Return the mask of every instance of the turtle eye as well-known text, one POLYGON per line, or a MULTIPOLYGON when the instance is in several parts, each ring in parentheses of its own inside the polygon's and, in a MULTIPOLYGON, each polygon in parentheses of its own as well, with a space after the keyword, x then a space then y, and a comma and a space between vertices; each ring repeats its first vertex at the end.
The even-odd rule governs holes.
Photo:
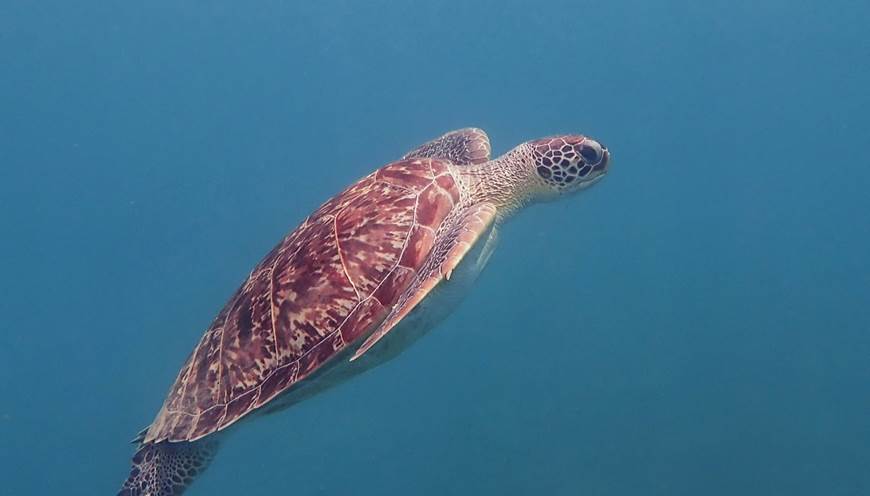
POLYGON ((600 162, 602 155, 601 150, 596 146, 586 144, 582 146, 579 153, 588 164, 594 165, 600 162))

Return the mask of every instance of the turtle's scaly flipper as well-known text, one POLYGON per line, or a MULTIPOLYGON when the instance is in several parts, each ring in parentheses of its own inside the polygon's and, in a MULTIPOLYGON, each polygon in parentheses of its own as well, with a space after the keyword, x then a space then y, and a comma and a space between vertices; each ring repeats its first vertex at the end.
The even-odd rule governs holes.
POLYGON ((405 155, 403 159, 418 158, 431 158, 446 159, 457 165, 468 165, 479 164, 489 161, 491 157, 491 148, 489 139, 486 133, 478 128, 466 128, 450 132, 424 144, 405 155))
POLYGON ((180 496, 194 479, 205 470, 217 450, 217 443, 211 439, 193 442, 165 442, 142 445, 133 458, 130 474, 119 492, 117 496, 180 496))

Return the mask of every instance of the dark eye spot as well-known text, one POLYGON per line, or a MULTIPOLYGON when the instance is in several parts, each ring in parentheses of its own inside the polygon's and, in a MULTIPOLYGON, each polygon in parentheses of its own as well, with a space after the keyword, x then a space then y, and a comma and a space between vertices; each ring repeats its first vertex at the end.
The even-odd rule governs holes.
POLYGON ((546 179, 550 178, 552 174, 550 170, 546 167, 542 166, 538 166, 537 170, 540 176, 546 179))
POLYGON ((600 159, 599 155, 595 148, 587 146, 581 148, 580 153, 584 160, 592 164, 596 164, 600 159))

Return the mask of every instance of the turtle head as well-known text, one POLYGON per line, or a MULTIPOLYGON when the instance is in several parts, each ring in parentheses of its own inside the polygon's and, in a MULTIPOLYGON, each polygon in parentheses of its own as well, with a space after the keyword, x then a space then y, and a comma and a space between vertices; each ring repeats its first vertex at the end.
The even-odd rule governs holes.
POLYGON ((599 181, 608 172, 611 160, 610 154, 605 146, 593 139, 582 135, 559 135, 523 143, 498 158, 479 165, 460 169, 461 173, 467 177, 474 195, 503 209, 504 215, 510 215, 523 206, 531 202, 552 200, 586 188, 599 181))
POLYGON ((531 152, 531 164, 534 169, 534 177, 540 188, 541 197, 549 197, 567 194, 586 188, 597 182, 607 173, 610 161, 610 155, 606 147, 593 139, 582 135, 562 135, 530 141, 526 144, 531 152))

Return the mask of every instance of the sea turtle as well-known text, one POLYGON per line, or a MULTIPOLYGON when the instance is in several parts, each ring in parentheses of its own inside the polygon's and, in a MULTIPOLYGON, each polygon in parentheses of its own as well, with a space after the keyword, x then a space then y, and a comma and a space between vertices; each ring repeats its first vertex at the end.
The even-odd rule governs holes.
POLYGON ((223 433, 238 420, 281 409, 392 358, 427 332, 453 308, 491 256, 499 226, 520 208, 533 201, 554 199, 585 188, 599 181, 607 172, 610 156, 605 146, 583 135, 563 135, 526 142, 491 161, 489 139, 481 129, 469 128, 447 133, 359 180, 321 206, 265 256, 222 309, 182 367, 153 423, 140 433, 130 473, 119 495, 177 496, 208 466, 223 433))

